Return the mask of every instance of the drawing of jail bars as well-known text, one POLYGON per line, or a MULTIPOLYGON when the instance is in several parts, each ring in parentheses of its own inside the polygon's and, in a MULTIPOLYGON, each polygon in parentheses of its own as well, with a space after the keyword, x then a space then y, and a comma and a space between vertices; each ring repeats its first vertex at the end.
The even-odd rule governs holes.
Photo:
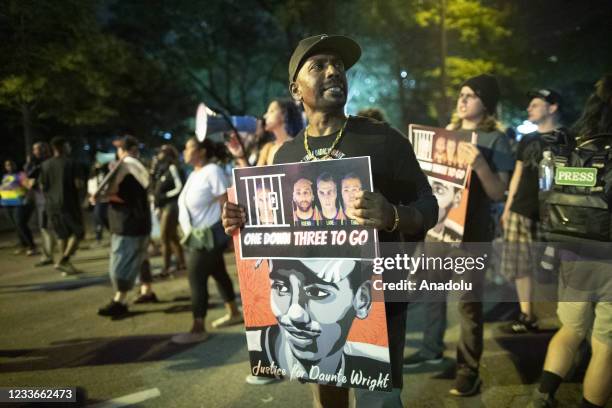
POLYGON ((417 159, 421 160, 432 161, 433 145, 433 138, 436 132, 427 130, 411 128, 411 140, 417 159))
POLYGON ((247 199, 247 208, 249 216, 245 228, 254 227, 291 227, 285 220, 285 215, 282 188, 282 178, 286 175, 282 174, 272 174, 268 175, 240 177, 244 183, 247 199), (254 211, 255 218, 252 216, 254 211))

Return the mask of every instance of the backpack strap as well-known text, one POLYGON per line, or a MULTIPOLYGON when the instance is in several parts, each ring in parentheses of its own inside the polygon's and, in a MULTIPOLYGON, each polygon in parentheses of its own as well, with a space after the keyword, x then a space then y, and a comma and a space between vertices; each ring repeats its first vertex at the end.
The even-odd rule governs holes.
POLYGON ((567 164, 569 160, 567 156, 559 155, 554 155, 555 168, 556 167, 565 167, 567 164))
POLYGON ((600 169, 604 168, 606 163, 609 161, 612 151, 608 150, 600 152, 598 152, 594 153, 591 159, 591 167, 597 168, 600 169))

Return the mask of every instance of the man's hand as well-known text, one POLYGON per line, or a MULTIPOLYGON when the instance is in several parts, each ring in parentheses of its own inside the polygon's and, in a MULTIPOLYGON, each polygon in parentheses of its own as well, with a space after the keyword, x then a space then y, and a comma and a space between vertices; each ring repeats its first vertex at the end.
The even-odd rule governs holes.
POLYGON ((464 157, 465 161, 468 165, 472 166, 472 169, 476 171, 478 167, 481 167, 482 165, 486 165, 486 161, 480 152, 480 151, 476 145, 469 143, 459 143, 458 154, 464 157))
POLYGON ((222 216, 222 222, 226 235, 233 235, 234 232, 241 227, 246 223, 246 214, 243 208, 234 203, 226 201, 223 207, 222 216))
POLYGON ((382 194, 365 191, 360 192, 356 193, 353 213, 357 222, 362 225, 379 229, 389 229, 393 227, 395 217, 393 207, 382 194))

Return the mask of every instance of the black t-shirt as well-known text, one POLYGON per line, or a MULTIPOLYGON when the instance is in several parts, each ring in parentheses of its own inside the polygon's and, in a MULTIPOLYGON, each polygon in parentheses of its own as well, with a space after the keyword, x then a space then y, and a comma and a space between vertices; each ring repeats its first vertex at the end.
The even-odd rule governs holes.
POLYGON ((149 235, 151 231, 151 216, 146 189, 141 185, 133 175, 127 174, 121 182, 118 187, 117 195, 124 203, 111 202, 109 208, 109 228, 111 233, 129 236, 140 236, 149 235))
MULTIPOLYGON (((420 234, 410 238, 414 240, 422 240, 426 231, 436 224, 438 213, 437 202, 426 177, 420 167, 410 143, 400 132, 384 123, 361 117, 350 117, 341 139, 333 151, 329 153, 329 149, 338 134, 308 138, 309 148, 318 159, 328 154, 335 159, 342 158, 370 156, 374 189, 379 192, 392 204, 411 205, 418 209, 424 217, 425 230, 420 234)), ((304 130, 293 139, 283 144, 274 157, 274 164, 290 163, 309 160, 304 145, 304 130)), ((389 233, 380 229, 379 236, 380 242, 396 242, 400 240, 398 232, 389 233)))
MULTIPOLYGON (((370 156, 374 190, 382 194, 392 204, 410 205, 420 210, 424 220, 424 232, 406 238, 414 241, 423 239, 426 232, 436 224, 438 215, 438 205, 427 179, 420 167, 411 144, 402 134, 385 123, 362 117, 350 117, 341 139, 333 151, 328 151, 338 133, 325 136, 308 138, 309 148, 318 159, 328 154, 333 158, 342 158, 370 156)), ((386 303, 385 308, 387 319, 393 386, 399 389, 402 385, 402 360, 394 359, 394 355, 400 354, 404 347, 405 317, 406 303, 386 303)), ((309 160, 304 145, 304 130, 292 140, 283 144, 274 157, 274 164, 299 162, 309 160)), ((379 241, 384 242, 400 242, 400 232, 389 233, 379 229, 379 241)), ((391 256, 395 254, 386 254, 389 250, 382 246, 382 256, 391 256)))
MULTIPOLYGON (((489 242, 493 239, 494 233, 492 213, 492 200, 488 197, 480 180, 476 173, 472 171, 469 192, 468 206, 466 214, 466 221, 462 242, 489 242)), ((477 131, 478 136, 477 145, 481 154, 482 154, 493 173, 503 172, 507 172, 511 173, 514 167, 514 161, 510 145, 507 137, 502 133, 498 131, 487 132, 481 131, 477 131)))
POLYGON ((539 164, 542 159, 542 155, 544 143, 539 132, 535 132, 524 136, 518 144, 517 153, 517 160, 522 162, 522 174, 517 187, 510 210, 514 212, 534 220, 539 220, 539 205, 538 198, 539 188, 538 184, 539 174, 539 164))
POLYGON ((43 162, 40 177, 41 182, 46 201, 46 208, 49 213, 57 213, 66 212, 72 214, 80 214, 80 196, 75 182, 83 177, 80 166, 74 160, 62 156, 58 157, 53 157, 43 162))

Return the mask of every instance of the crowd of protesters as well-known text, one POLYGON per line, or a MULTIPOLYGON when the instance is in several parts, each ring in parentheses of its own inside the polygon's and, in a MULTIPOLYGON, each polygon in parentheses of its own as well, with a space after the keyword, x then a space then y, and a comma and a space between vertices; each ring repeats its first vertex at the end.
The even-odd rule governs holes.
MULTIPOLYGON (((290 99, 274 99, 254 135, 231 132, 224 144, 193 138, 187 139, 182 156, 174 145, 162 145, 148 169, 139 156, 140 144, 136 138, 127 135, 116 140, 117 158, 111 163, 95 163, 88 178, 71 155, 70 144, 62 137, 35 144, 22 171, 11 159, 4 162, 0 201, 14 225, 19 242, 17 253, 42 254, 37 266, 52 265, 67 276, 79 273, 71 261, 85 235, 82 205, 84 201, 93 206, 95 239, 98 246, 103 246, 104 229, 110 233, 110 276, 115 292, 110 302, 97 311, 102 316, 118 317, 128 313, 128 294, 140 280, 140 289, 134 303, 156 302, 149 253, 153 220, 160 223, 160 241, 163 264, 160 277, 166 277, 186 269, 191 293, 193 324, 189 331, 172 337, 172 341, 180 344, 201 342, 208 338, 205 322, 208 304, 208 277, 213 276, 225 304, 227 314, 211 323, 214 329, 241 323, 242 315, 237 305, 234 284, 228 274, 222 255, 230 243, 221 220, 230 180, 224 168, 229 159, 235 167, 272 164, 282 146, 301 132, 305 123, 304 112, 290 99), (40 250, 36 244, 29 222, 35 212, 41 240, 40 250)), ((494 238, 494 224, 501 221, 504 242, 513 244, 504 247, 501 274, 515 285, 520 307, 519 317, 503 328, 506 333, 519 334, 539 331, 538 320, 533 307, 534 273, 539 267, 531 244, 540 241, 539 166, 547 145, 558 141, 559 135, 568 140, 582 140, 590 135, 612 133, 612 75, 607 75, 598 81, 581 117, 573 127, 565 126, 561 114, 565 105, 561 95, 553 89, 542 88, 527 94, 527 119, 537 126, 537 131, 522 137, 515 151, 495 115, 501 94, 496 78, 485 73, 465 80, 459 88, 456 108, 447 129, 474 131, 478 134, 477 144, 460 144, 460 153, 473 172, 463 242, 491 242, 494 238), (495 202, 505 202, 501 220, 493 219, 491 209, 495 202)), ((583 407, 603 407, 612 392, 612 303, 595 299, 588 302, 559 302, 558 313, 562 326, 550 343, 540 384, 535 391, 531 407, 553 407, 556 391, 570 368, 581 342, 590 336, 592 357, 585 377, 583 407)), ((484 317, 482 301, 467 297, 458 303, 461 330, 456 352, 457 366, 455 382, 449 393, 456 396, 470 396, 479 392, 481 385, 479 370, 484 345, 483 338, 484 317)), ((427 322, 422 347, 401 362, 407 368, 442 362, 447 306, 445 301, 426 303, 427 322)), ((384 121, 384 114, 373 107, 358 114, 377 123, 384 121)), ((251 376, 246 380, 253 385, 274 381, 251 376)), ((477 292, 484 291, 484 278, 473 282, 477 292)), ((335 396, 319 390, 314 400, 335 396)), ((606 268, 596 262, 591 268, 606 268)))

